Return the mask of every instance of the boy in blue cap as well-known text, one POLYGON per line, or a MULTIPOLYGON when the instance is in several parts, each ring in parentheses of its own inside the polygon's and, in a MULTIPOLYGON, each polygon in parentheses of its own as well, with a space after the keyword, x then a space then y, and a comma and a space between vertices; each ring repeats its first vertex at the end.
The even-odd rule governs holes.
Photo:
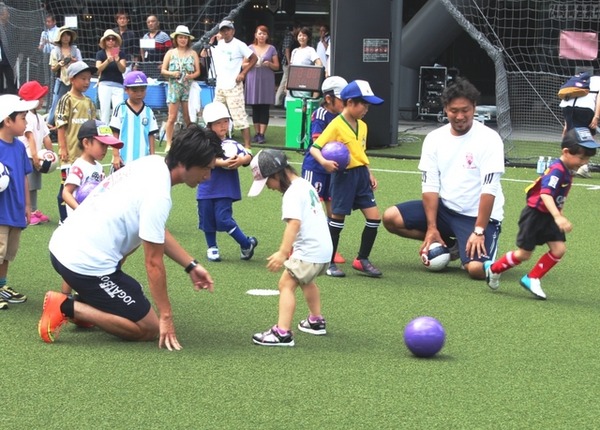
POLYGON ((369 160, 366 154, 367 126, 362 119, 368 111, 370 105, 381 105, 384 100, 374 95, 368 82, 363 80, 354 80, 339 93, 344 105, 342 113, 332 120, 310 148, 310 153, 324 168, 327 172, 332 173, 331 182, 331 216, 329 226, 333 244, 333 253, 327 275, 334 277, 344 277, 345 273, 336 266, 334 258, 338 246, 340 234, 344 226, 345 217, 355 209, 360 209, 365 217, 366 221, 357 258, 352 262, 352 267, 370 277, 379 277, 383 274, 368 260, 377 235, 377 230, 381 222, 381 216, 377 207, 373 190, 377 189, 377 181, 369 169, 369 160), (338 171, 337 162, 325 159, 320 151, 328 142, 340 142, 346 145, 350 153, 350 162, 344 171, 338 171))
POLYGON ((573 172, 589 162, 590 158, 595 155, 600 145, 594 141, 589 129, 585 127, 570 129, 562 140, 560 157, 552 162, 543 175, 527 188, 527 204, 521 213, 517 238, 517 250, 511 251, 495 262, 487 261, 484 264, 488 286, 495 291, 500 286, 500 274, 530 259, 534 250, 537 245, 547 244, 550 250, 541 256, 530 272, 521 278, 520 284, 537 298, 546 299, 546 295, 542 289, 540 280, 550 269, 560 261, 566 251, 565 234, 572 230, 572 224, 563 214, 562 210, 572 184, 573 172))

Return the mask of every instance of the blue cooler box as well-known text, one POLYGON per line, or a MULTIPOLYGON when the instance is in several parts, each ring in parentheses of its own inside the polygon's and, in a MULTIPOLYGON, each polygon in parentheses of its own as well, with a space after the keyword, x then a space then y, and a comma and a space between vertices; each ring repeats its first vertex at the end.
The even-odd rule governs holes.
MULTIPOLYGON (((146 96, 143 101, 150 107, 154 110, 158 111, 167 109, 166 96, 167 86, 167 82, 159 82, 155 84, 149 84, 147 87, 146 96)), ((124 100, 128 99, 127 93, 124 93, 124 100)))
POLYGON ((167 108, 166 98, 167 84, 166 82, 160 82, 155 84, 147 86, 147 91, 146 96, 144 100, 146 104, 150 107, 155 110, 166 110, 167 108))
POLYGON ((95 104, 97 104, 97 91, 98 79, 96 78, 92 78, 88 90, 84 92, 84 95, 90 98, 94 103, 95 104))
POLYGON ((203 108, 214 100, 215 92, 215 87, 208 86, 204 81, 200 81, 199 83, 201 91, 200 93, 201 103, 201 107, 203 108))

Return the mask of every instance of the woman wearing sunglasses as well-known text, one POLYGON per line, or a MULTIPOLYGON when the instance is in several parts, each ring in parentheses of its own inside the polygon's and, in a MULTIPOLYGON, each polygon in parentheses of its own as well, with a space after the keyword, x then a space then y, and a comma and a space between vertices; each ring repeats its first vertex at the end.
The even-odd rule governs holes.
POLYGON ((113 108, 123 102, 124 97, 123 78, 123 74, 126 68, 126 59, 121 57, 120 47, 122 42, 121 36, 112 29, 108 29, 104 33, 100 40, 99 45, 102 49, 97 52, 96 57, 96 66, 98 69, 98 89, 97 91, 101 121, 107 124, 109 123, 113 108))

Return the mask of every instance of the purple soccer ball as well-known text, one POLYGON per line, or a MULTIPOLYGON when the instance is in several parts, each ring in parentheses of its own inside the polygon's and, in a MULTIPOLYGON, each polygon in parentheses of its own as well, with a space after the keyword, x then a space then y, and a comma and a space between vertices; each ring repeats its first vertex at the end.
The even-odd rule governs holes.
POLYGON ((338 170, 344 170, 348 165, 350 161, 350 154, 348 148, 342 142, 329 142, 320 150, 324 158, 331 161, 335 161, 338 165, 338 170))
POLYGON ((89 180, 76 189, 75 198, 78 204, 81 204, 97 186, 99 182, 95 180, 89 180))
POLYGON ((442 348, 445 342, 445 331, 441 323, 435 318, 427 316, 423 316, 410 321, 405 328, 404 333, 404 341, 407 347, 415 356, 425 358, 431 357, 438 353, 442 348))

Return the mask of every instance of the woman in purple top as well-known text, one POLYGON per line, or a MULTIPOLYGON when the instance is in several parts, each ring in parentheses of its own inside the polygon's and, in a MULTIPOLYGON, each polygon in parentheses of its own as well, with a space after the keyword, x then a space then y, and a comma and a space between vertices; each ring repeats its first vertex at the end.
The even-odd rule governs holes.
POLYGON ((279 70, 280 64, 276 48, 270 44, 269 31, 266 26, 261 25, 256 28, 255 37, 253 43, 249 45, 250 49, 256 54, 258 60, 253 68, 248 72, 245 82, 245 103, 252 106, 252 115, 255 132, 252 142, 261 144, 266 142, 265 135, 269 120, 269 115, 270 105, 275 104, 275 76, 274 71, 279 70))

